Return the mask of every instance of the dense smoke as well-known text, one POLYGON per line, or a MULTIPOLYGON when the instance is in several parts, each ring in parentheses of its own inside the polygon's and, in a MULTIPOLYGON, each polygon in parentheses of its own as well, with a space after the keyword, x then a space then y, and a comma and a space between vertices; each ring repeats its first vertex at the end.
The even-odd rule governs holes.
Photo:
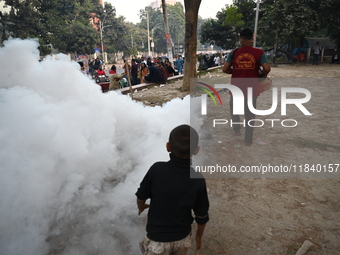
POLYGON ((101 93, 100 87, 79 71, 79 65, 65 55, 59 54, 39 62, 38 43, 34 40, 11 39, 5 42, 0 51, 1 66, 0 71, 0 247, 0 255, 33 254, 138 254, 138 243, 145 233, 146 213, 138 217, 134 194, 142 178, 152 163, 161 160, 169 160, 165 147, 169 133, 175 126, 190 122, 190 98, 176 99, 161 107, 146 107, 134 101, 128 96, 115 92, 101 93))

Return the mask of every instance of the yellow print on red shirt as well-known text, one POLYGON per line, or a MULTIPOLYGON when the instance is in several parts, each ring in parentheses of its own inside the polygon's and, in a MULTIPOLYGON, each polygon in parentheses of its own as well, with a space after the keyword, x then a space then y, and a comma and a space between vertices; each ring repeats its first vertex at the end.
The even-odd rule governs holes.
POLYGON ((255 65, 256 63, 255 58, 252 54, 248 53, 241 53, 235 60, 235 69, 255 69, 255 65))

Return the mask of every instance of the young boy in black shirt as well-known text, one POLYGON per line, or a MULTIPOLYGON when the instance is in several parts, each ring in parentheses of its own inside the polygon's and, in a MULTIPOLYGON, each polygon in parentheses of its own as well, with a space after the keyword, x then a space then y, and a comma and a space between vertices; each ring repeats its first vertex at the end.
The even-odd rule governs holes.
POLYGON ((195 129, 187 125, 181 125, 172 130, 169 137, 169 141, 166 145, 167 151, 170 152, 170 161, 166 162, 157 162, 151 166, 141 183, 136 194, 137 198, 138 214, 139 216, 145 209, 149 208, 148 215, 148 220, 146 228, 147 234, 144 240, 140 245, 143 255, 167 255, 171 254, 182 255, 186 254, 191 243, 191 225, 194 219, 198 223, 196 237, 196 250, 201 249, 201 240, 205 225, 209 219, 208 213, 209 205, 205 180, 201 174, 195 172, 191 165, 191 157, 199 152, 198 140, 199 140, 198 134, 195 129), (145 203, 149 197, 151 200, 150 205, 145 203), (195 218, 191 215, 193 210, 195 218))

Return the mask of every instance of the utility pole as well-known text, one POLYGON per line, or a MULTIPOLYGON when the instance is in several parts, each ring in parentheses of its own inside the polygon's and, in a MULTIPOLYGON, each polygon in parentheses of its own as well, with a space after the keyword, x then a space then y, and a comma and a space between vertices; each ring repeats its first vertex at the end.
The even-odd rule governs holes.
POLYGON ((153 28, 152 31, 152 44, 151 42, 152 52, 153 56, 155 56, 154 49, 154 29, 156 28, 153 28))
POLYGON ((147 10, 147 29, 148 43, 148 54, 150 57, 150 38, 149 23, 149 13, 147 10))
POLYGON ((258 22, 259 10, 259 0, 257 0, 256 10, 255 25, 254 32, 253 47, 256 47, 256 43, 257 31, 258 22))
MULTIPOLYGON (((101 52, 103 55, 103 56, 104 57, 104 52, 103 41, 103 24, 101 20, 99 20, 100 35, 101 47, 101 52)), ((102 59, 105 60, 103 59, 105 58, 102 59)))
POLYGON ((106 54, 104 50, 103 36, 103 32, 104 28, 112 26, 113 25, 110 25, 104 26, 104 22, 106 18, 106 16, 111 12, 107 13, 105 11, 105 14, 103 20, 100 19, 99 22, 100 35, 101 45, 101 50, 103 58, 103 62, 106 63, 107 63, 107 58, 106 54))
POLYGON ((164 20, 165 24, 166 37, 167 47, 167 51, 169 60, 172 64, 173 61, 172 50, 172 42, 170 33, 169 29, 168 20, 166 9, 166 7, 165 0, 162 0, 162 4, 164 20))

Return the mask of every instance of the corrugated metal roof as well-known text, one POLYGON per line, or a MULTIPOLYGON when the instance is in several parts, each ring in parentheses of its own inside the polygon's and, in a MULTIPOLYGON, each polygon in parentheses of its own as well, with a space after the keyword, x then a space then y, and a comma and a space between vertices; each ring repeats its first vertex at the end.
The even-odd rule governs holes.
POLYGON ((332 41, 331 41, 329 37, 315 37, 311 38, 305 38, 308 40, 309 46, 310 47, 314 47, 316 44, 316 42, 319 42, 321 47, 326 48, 333 48, 337 45, 332 41))

